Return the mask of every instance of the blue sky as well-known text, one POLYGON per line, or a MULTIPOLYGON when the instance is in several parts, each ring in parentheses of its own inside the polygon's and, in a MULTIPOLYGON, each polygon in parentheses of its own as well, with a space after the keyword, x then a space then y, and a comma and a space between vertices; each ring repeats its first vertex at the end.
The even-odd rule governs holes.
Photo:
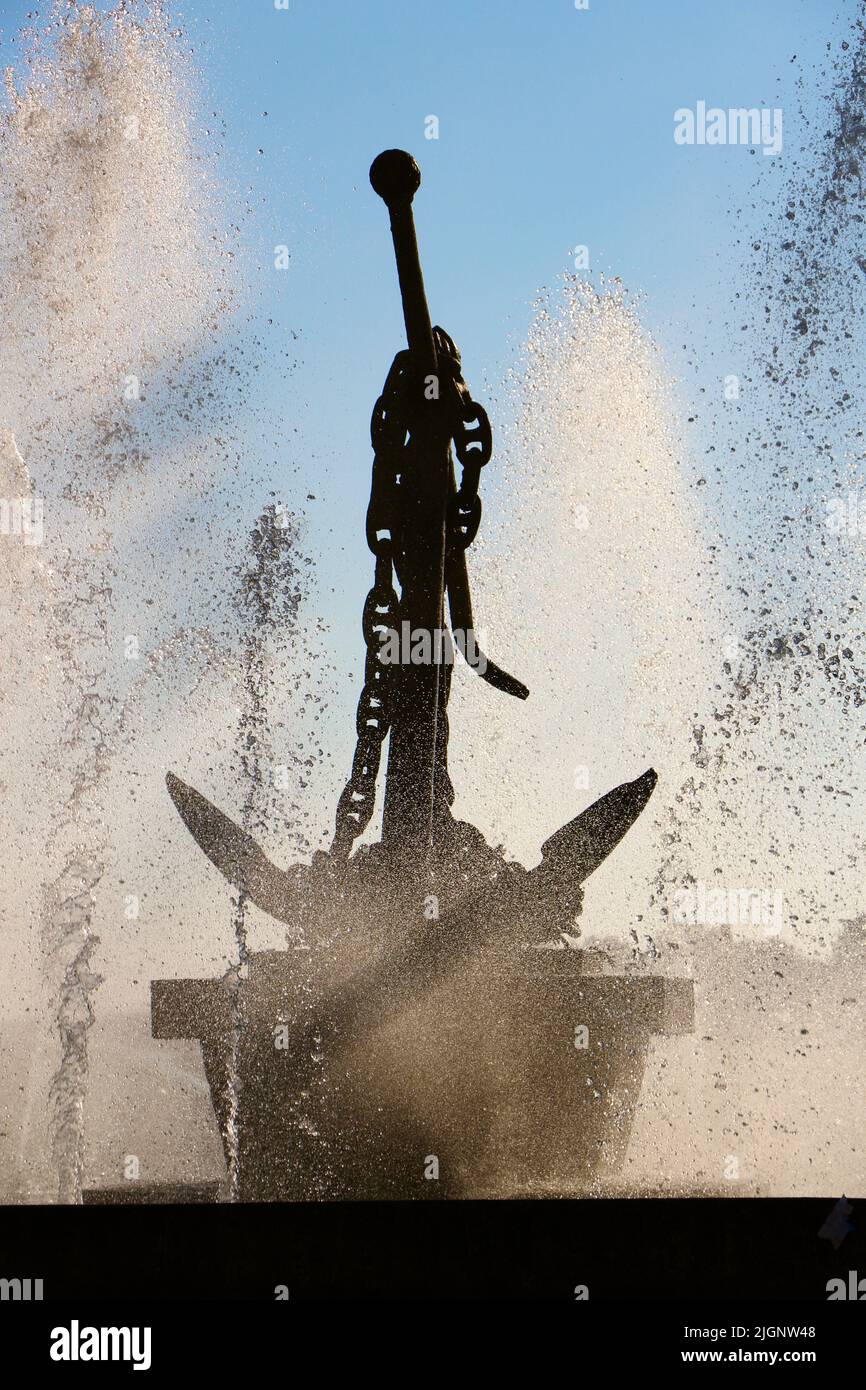
MULTIPOLYGON (((570 265, 569 251, 577 242, 589 245, 593 269, 606 269, 650 296, 649 317, 662 329, 689 314, 693 296, 711 293, 709 268, 731 246, 731 211, 772 187, 766 160, 738 147, 713 152, 679 148, 673 143, 673 110, 702 98, 712 105, 782 105, 793 126, 793 82, 820 54, 837 8, 827 3, 735 0, 726 5, 680 0, 592 0, 589 11, 577 11, 568 0, 479 0, 441 4, 292 0, 286 13, 261 0, 200 4, 187 0, 184 9, 214 103, 228 124, 228 147, 241 180, 267 201, 260 225, 265 242, 299 239, 299 273, 281 298, 296 327, 331 344, 351 342, 354 371, 366 347, 386 354, 401 331, 383 209, 366 184, 369 161, 382 148, 399 145, 415 152, 425 177, 416 212, 432 309, 461 343, 471 372, 494 367, 510 334, 523 330, 533 292, 570 265), (424 121, 430 113, 439 117, 439 140, 425 140, 424 121)), ((270 298, 270 266, 261 293, 270 298)))
MULTIPOLYGON (((234 199, 253 208, 245 223, 247 293, 264 338, 252 410, 284 430, 286 445, 275 465, 274 487, 298 503, 311 487, 348 552, 345 575, 336 556, 336 581, 363 587, 362 513, 369 480, 368 418, 393 354, 402 346, 403 332, 385 209, 368 185, 367 168, 379 149, 396 145, 413 151, 423 168, 416 217, 432 315, 458 340, 469 385, 482 397, 500 380, 531 319, 533 295, 570 268, 575 245, 588 246, 591 271, 615 275, 644 297, 641 315, 663 348, 672 376, 687 377, 699 345, 726 353, 720 326, 729 309, 743 252, 737 241, 751 218, 760 227, 766 204, 775 198, 798 137, 796 81, 820 65, 826 44, 857 11, 852 0, 732 0, 724 4, 690 0, 590 0, 589 10, 577 10, 572 0, 443 0, 435 5, 394 0, 289 0, 289 10, 276 10, 272 0, 186 0, 169 8, 188 30, 202 89, 202 145, 217 131, 221 173, 234 199), (783 107, 786 148, 776 160, 737 146, 712 150, 675 146, 672 113, 701 99, 710 104, 783 107), (290 247, 290 269, 274 271, 273 248, 290 247), (425 119, 439 117, 439 139, 425 139, 425 119), (287 380, 285 348, 298 365, 287 380)), ((7 36, 26 20, 27 0, 3 0, 2 13, 7 36)), ((313 507, 309 521, 314 550, 327 543, 313 507)))
MULTIPOLYGON (((589 247, 591 271, 616 275, 645 298, 641 314, 665 352, 672 375, 686 378, 702 341, 726 358, 721 326, 736 287, 743 251, 739 241, 751 218, 759 228, 797 152, 797 81, 805 74, 805 101, 824 99, 808 85, 831 37, 853 14, 853 5, 814 0, 733 0, 725 5, 684 0, 590 0, 589 11, 577 11, 570 0, 446 0, 436 6, 392 0, 290 0, 289 11, 276 11, 270 0, 186 2, 183 10, 209 103, 225 123, 226 168, 257 212, 247 224, 252 294, 273 324, 271 342, 290 341, 299 363, 289 386, 276 359, 259 373, 264 407, 296 424, 283 465, 301 468, 348 550, 346 571, 334 554, 336 585, 360 591, 367 578, 360 523, 368 484, 367 419, 403 330, 385 210, 368 186, 367 171, 374 154, 391 145, 411 149, 423 168, 416 217, 432 315, 459 341, 469 382, 480 396, 499 381, 531 318, 533 295, 571 267, 575 244, 589 247), (708 150, 674 145, 673 111, 701 99, 711 105, 782 106, 786 119, 784 153, 773 160, 738 146, 708 150), (273 246, 290 246, 291 268, 274 272, 273 246), (439 139, 425 139, 425 119, 439 119, 439 139)), ((313 509, 310 521, 314 546, 328 544, 313 509)))

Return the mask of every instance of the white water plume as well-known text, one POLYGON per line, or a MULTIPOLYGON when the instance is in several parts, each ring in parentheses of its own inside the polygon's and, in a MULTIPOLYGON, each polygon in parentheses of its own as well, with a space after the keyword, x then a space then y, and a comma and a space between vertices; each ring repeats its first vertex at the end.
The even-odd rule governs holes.
POLYGON ((7 103, 0 122, 0 310, 4 326, 0 411, 7 433, 5 498, 13 505, 25 491, 44 506, 44 534, 35 548, 11 534, 2 538, 18 635, 3 691, 6 719, 42 774, 19 781, 30 792, 11 802, 8 852, 20 856, 19 885, 30 883, 35 855, 43 884, 38 911, 41 958, 34 959, 32 894, 18 885, 9 905, 9 929, 31 971, 20 983, 22 999, 48 991, 58 1052, 48 1102, 57 1195, 64 1202, 81 1200, 88 1051, 99 970, 98 896, 113 838, 108 782, 129 698, 138 693, 117 598, 119 576, 127 567, 128 522, 114 502, 113 489, 124 474, 161 469, 200 412, 208 371, 199 359, 232 299, 230 257, 213 229, 211 174, 195 153, 189 129, 191 101, 183 57, 158 5, 123 4, 109 13, 55 4, 49 21, 26 35, 19 70, 7 73, 7 103))
POLYGON ((699 516, 682 462, 670 386, 634 306, 616 283, 597 289, 570 276, 559 291, 541 297, 518 372, 498 412, 511 419, 484 479, 486 506, 483 536, 470 560, 475 577, 476 618, 491 653, 530 686, 530 698, 519 706, 467 676, 454 686, 455 781, 467 800, 457 807, 528 864, 537 861, 541 841, 607 789, 655 765, 661 779, 650 808, 598 878, 602 891, 590 890, 585 911, 586 930, 625 932, 645 914, 668 830, 665 809, 674 804, 689 773, 696 702, 708 683, 707 620, 710 604, 699 516))

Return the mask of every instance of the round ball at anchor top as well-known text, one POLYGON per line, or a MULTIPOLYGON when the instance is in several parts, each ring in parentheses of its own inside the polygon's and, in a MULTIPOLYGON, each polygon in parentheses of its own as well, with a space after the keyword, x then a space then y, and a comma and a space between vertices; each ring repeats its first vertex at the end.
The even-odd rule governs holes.
POLYGON ((369 175, 371 184, 374 190, 389 206, 394 203, 411 202, 421 182, 420 168, 409 152, 394 149, 385 151, 378 155, 371 165, 369 175))

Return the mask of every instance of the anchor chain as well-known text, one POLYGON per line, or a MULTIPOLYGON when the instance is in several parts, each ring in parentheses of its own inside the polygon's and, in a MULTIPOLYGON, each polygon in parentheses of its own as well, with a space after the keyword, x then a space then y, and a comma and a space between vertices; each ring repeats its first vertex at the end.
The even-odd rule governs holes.
POLYGON ((370 496, 365 525, 367 544, 375 558, 374 581, 363 606, 362 627, 366 650, 364 682, 356 713, 357 742, 350 777, 337 803, 335 833, 329 853, 338 858, 348 859, 354 840, 367 828, 373 812, 382 744, 390 726, 390 699, 393 670, 382 658, 382 644, 390 630, 398 629, 399 601, 393 586, 396 480, 407 431, 407 384, 409 369, 409 353, 405 351, 396 355, 382 392, 373 409, 370 430, 374 455, 370 496))
MULTIPOLYGON (((364 682, 356 713, 357 742, 350 776, 337 804, 335 833, 329 853, 340 859, 348 859, 354 840, 363 833, 372 817, 382 744, 390 726, 394 668, 383 659, 382 645, 391 633, 399 630, 399 601, 393 586, 397 541, 397 492, 407 437, 411 427, 410 390, 413 378, 410 352, 397 353, 372 413, 370 431, 374 455, 370 498, 366 519, 366 541, 375 559, 374 580, 363 605, 362 628, 366 650, 364 682)), ((460 486, 452 491, 449 506, 447 546, 468 549, 477 534, 481 518, 481 501, 478 491, 480 472, 492 455, 492 432, 486 412, 472 397, 461 373, 461 357, 452 339, 438 326, 434 334, 451 438, 462 469, 460 486)), ((441 717, 447 732, 446 715, 444 704, 441 717)))
POLYGON ((451 394, 452 439, 455 453, 462 469, 461 482, 452 499, 449 521, 449 545, 458 545, 465 550, 473 543, 480 525, 482 506, 478 490, 481 470, 492 457, 492 431, 486 411, 472 396, 462 376, 460 353, 452 338, 438 325, 433 330, 441 376, 444 368, 446 390, 451 394))

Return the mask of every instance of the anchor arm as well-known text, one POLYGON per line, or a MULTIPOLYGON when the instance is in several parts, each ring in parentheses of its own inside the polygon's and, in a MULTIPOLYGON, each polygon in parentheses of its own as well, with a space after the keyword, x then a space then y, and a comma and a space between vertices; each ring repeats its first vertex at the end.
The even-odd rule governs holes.
POLYGON ((281 870, 270 861, 256 841, 208 800, 170 771, 166 777, 167 788, 177 811, 204 853, 232 885, 247 896, 252 902, 277 920, 287 923, 295 923, 297 912, 294 900, 292 874, 281 870))

